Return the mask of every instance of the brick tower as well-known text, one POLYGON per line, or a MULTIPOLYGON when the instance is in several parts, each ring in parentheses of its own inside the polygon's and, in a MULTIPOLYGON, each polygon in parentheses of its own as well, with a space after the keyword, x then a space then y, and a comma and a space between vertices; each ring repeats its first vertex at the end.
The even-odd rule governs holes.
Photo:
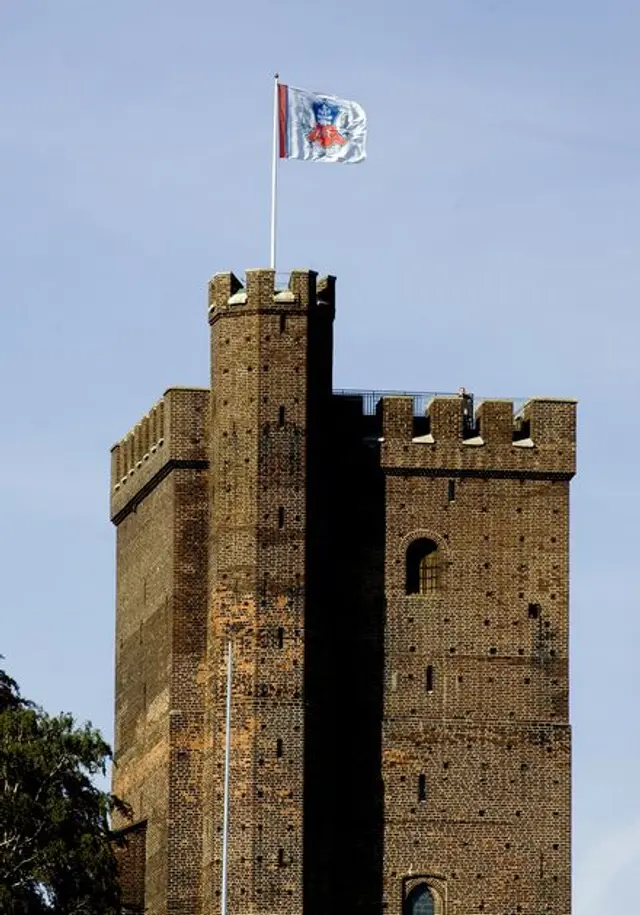
POLYGON ((127 843, 119 853, 125 902, 152 915, 204 915, 220 908, 226 647, 233 644, 228 912, 232 915, 325 915, 332 912, 405 915, 570 915, 570 734, 568 720, 568 488, 575 464, 575 402, 533 398, 514 414, 511 401, 483 401, 474 412, 470 395, 440 396, 331 392, 334 280, 295 270, 286 288, 276 288, 272 270, 252 270, 243 285, 231 274, 218 274, 210 283, 211 389, 172 389, 112 451, 112 518, 117 527, 116 744, 114 791, 132 806, 133 821, 120 824, 127 843))

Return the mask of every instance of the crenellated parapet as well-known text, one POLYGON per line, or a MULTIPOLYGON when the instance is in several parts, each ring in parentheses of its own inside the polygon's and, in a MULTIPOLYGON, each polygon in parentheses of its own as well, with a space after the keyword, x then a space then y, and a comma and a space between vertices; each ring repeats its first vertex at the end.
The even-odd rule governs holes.
POLYGON ((111 519, 116 525, 173 466, 207 466, 207 430, 209 399, 209 389, 171 388, 111 450, 111 519))
POLYGON ((247 270, 244 284, 231 272, 216 274, 209 283, 209 322, 214 323, 219 317, 233 313, 250 314, 289 311, 293 313, 315 309, 333 317, 335 310, 335 278, 331 276, 319 278, 316 272, 309 270, 293 270, 289 275, 287 286, 283 288, 276 284, 276 272, 271 269, 256 268, 247 270))
POLYGON ((437 473, 533 475, 569 478, 575 473, 576 429, 576 401, 572 399, 550 398, 530 398, 515 414, 512 400, 483 400, 474 412, 471 396, 464 394, 433 397, 425 411, 425 431, 417 436, 412 396, 382 397, 378 410, 382 426, 381 464, 388 471, 409 470, 437 473))

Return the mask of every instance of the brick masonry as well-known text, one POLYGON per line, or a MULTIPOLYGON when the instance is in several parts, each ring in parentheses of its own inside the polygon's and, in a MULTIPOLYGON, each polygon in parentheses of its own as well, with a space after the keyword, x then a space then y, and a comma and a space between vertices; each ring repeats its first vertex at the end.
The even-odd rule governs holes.
POLYGON ((125 897, 153 915, 203 915, 220 907, 222 795, 226 645, 234 644, 228 912, 245 914, 406 913, 411 892, 425 883, 436 915, 570 914, 570 733, 568 719, 568 486, 575 469, 575 403, 533 398, 515 420, 510 401, 484 401, 474 415, 469 396, 439 397, 417 418, 412 397, 384 397, 373 417, 365 414, 361 397, 331 394, 334 281, 305 270, 292 272, 288 288, 275 290, 272 270, 254 270, 243 285, 231 274, 218 274, 210 283, 211 390, 171 389, 112 451, 112 518, 117 526, 116 747, 114 790, 134 808, 133 840, 120 854, 125 897), (421 538, 437 549, 437 589, 407 595, 407 550, 421 538))

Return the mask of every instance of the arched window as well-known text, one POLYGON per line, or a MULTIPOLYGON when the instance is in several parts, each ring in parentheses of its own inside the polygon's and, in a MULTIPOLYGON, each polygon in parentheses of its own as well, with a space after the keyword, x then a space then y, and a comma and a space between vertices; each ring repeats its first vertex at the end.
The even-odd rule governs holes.
POLYGON ((425 594, 432 593, 438 590, 440 585, 440 556, 437 544, 433 541, 425 538, 421 538, 412 542, 407 549, 406 562, 406 594, 425 594))
POLYGON ((426 883, 420 883, 414 887, 406 898, 403 909, 403 915, 434 915, 435 911, 434 898, 429 887, 426 883))

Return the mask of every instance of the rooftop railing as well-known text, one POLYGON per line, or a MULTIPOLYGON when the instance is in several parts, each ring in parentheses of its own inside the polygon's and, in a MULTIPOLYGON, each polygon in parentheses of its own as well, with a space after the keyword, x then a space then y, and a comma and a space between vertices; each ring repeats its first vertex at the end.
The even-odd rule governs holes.
POLYGON ((361 397, 363 404, 363 411, 365 415, 375 415, 378 402, 384 397, 411 397, 413 401, 413 412, 415 416, 424 416, 426 408, 431 399, 436 396, 444 396, 453 397, 458 395, 454 393, 430 392, 415 392, 387 390, 334 389, 333 395, 349 397, 361 397))
MULTIPOLYGON (((364 415, 375 415, 378 402, 383 397, 411 397, 413 401, 413 415, 419 417, 424 417, 427 406, 433 397, 454 397, 461 396, 459 392, 417 392, 394 390, 370 390, 348 389, 334 389, 334 395, 341 396, 362 398, 364 415)), ((514 414, 517 416, 526 401, 525 397, 513 398, 514 414)), ((471 398, 471 410, 479 405, 486 398, 474 397, 474 395, 467 392, 467 396, 471 398)))

